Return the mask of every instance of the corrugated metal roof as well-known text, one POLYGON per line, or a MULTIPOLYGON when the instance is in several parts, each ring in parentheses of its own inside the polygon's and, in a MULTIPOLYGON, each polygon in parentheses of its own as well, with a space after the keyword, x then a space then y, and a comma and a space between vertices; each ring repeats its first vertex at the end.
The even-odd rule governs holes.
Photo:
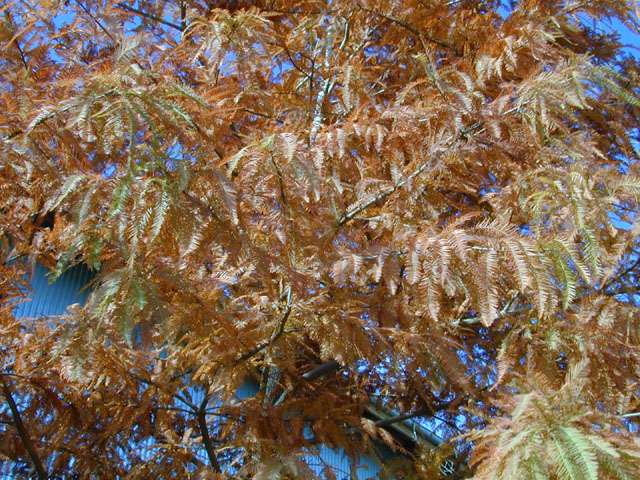
POLYGON ((16 305, 14 312, 17 317, 36 318, 40 317, 66 314, 68 306, 76 303, 82 305, 87 301, 88 291, 83 289, 92 280, 92 273, 83 265, 76 266, 66 271, 54 283, 49 283, 47 268, 37 263, 30 281, 32 292, 24 292, 29 300, 16 305))

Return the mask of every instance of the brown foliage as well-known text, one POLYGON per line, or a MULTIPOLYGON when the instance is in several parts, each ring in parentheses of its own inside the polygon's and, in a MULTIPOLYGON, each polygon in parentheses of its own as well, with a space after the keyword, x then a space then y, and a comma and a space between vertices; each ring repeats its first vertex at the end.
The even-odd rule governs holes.
MULTIPOLYGON (((632 0, 585 2, 522 0, 507 14, 498 1, 206 1, 14 0, 1 7, 0 116, 1 366, 3 398, 16 397, 20 417, 1 406, 0 455, 27 471, 37 455, 49 475, 120 478, 311 475, 300 455, 322 442, 360 453, 376 438, 393 443, 388 434, 361 418, 371 396, 380 397, 388 408, 426 418, 438 414, 445 435, 473 432, 472 464, 479 478, 630 478, 639 466, 638 429, 638 249, 640 178, 638 158, 639 76, 637 59, 622 54, 620 40, 593 27, 611 18, 639 30, 632 0), (81 262, 96 272, 88 303, 61 318, 15 319, 10 301, 23 295, 28 266, 37 260, 58 274, 81 262), (303 375, 331 360, 342 367, 310 380, 303 375), (259 394, 239 400, 235 393, 249 380, 259 385, 259 394)), ((415 455, 417 476, 433 469, 420 464, 435 455, 415 455)))

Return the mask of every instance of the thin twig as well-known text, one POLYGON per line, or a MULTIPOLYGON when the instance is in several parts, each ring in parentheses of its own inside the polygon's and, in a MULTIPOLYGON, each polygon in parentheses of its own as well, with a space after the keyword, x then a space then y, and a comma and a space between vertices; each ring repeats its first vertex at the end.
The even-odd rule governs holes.
POLYGON ((284 51, 293 67, 308 79, 310 79, 310 74, 303 70, 295 61, 292 56, 288 47, 284 41, 282 44, 275 42, 269 42, 269 44, 279 47, 284 51))
POLYGON ((98 20, 98 18, 93 15, 90 11, 80 0, 76 0, 76 2, 90 17, 100 28, 112 41, 114 44, 117 43, 115 39, 102 23, 98 20))
POLYGON ((21 60, 26 70, 30 70, 29 69, 24 52, 20 44, 18 39, 16 39, 15 44, 20 54, 21 60))
MULTIPOLYGON (((23 51, 19 43, 19 39, 18 36, 15 36, 14 39, 15 44, 20 54, 21 60, 26 70, 28 70, 28 65, 23 51)), ((11 35, 13 36, 15 32, 13 30, 13 23, 10 14, 8 10, 5 11, 5 15, 7 18, 8 22, 11 29, 11 35)))
POLYGON ((256 115, 265 118, 272 120, 279 124, 284 124, 284 121, 280 120, 280 119, 268 114, 263 113, 244 107, 243 106, 242 110, 252 115, 256 115))
POLYGON ((476 130, 484 125, 484 122, 485 121, 481 120, 477 122, 466 128, 461 131, 461 136, 465 136, 465 137, 470 133, 476 130))
MULTIPOLYGON (((161 390, 163 388, 153 381, 142 377, 128 370, 128 375, 140 382, 152 386, 161 390)), ((197 411, 198 407, 183 396, 176 392, 172 392, 173 396, 179 400, 192 409, 193 412, 197 411)))
MULTIPOLYGON (((155 22, 160 23, 169 27, 173 28, 182 32, 186 30, 186 26, 180 26, 168 21, 161 18, 155 15, 138 9, 127 5, 121 2, 120 2, 115 5, 119 8, 146 18, 155 22)), ((184 25, 184 20, 182 22, 184 25)))
POLYGON ((285 326, 291 311, 291 294, 290 287, 287 287, 283 295, 286 295, 287 299, 286 309, 278 324, 276 329, 268 340, 258 345, 240 356, 235 362, 238 363, 247 360, 274 343, 281 337, 284 332, 285 326))
POLYGON ((416 28, 396 18, 390 16, 383 13, 380 13, 362 6, 363 5, 358 4, 358 8, 364 11, 374 15, 378 17, 383 18, 396 24, 404 28, 419 37, 423 37, 428 41, 436 44, 444 48, 449 49, 453 51, 459 56, 461 55, 460 51, 455 47, 445 42, 435 38, 426 35, 422 32, 416 28))
POLYGON ((640 255, 638 258, 626 268, 621 272, 613 277, 603 285, 600 289, 601 291, 605 291, 612 286, 615 282, 623 280, 623 277, 640 265, 640 255))
POLYGON ((172 382, 190 374, 194 372, 196 368, 192 367, 181 373, 177 373, 171 376, 169 380, 171 382, 172 382))

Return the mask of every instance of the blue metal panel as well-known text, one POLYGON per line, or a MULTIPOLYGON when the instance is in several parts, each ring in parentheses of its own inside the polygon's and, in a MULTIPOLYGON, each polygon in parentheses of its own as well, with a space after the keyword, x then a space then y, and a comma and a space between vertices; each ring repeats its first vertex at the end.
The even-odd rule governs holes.
POLYGON ((30 278, 31 292, 25 292, 29 300, 19 303, 14 310, 16 316, 34 318, 55 315, 62 315, 66 313, 69 305, 76 303, 83 305, 86 301, 88 296, 88 290, 81 291, 91 280, 92 274, 85 266, 79 265, 70 269, 62 275, 53 283, 49 283, 47 275, 47 269, 40 264, 36 264, 32 277, 30 278))
POLYGON ((260 385, 256 381, 249 379, 246 383, 238 388, 236 392, 236 396, 237 400, 243 400, 247 398, 252 397, 259 392, 260 385))

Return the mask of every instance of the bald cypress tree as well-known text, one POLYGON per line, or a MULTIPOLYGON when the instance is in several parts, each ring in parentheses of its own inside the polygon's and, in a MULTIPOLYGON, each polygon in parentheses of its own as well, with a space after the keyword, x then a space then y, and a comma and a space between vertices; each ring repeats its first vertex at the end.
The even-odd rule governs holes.
MULTIPOLYGON (((631 0, 413 1, 207 1, 15 0, 1 7, 0 107, 1 383, 0 457, 13 464, 14 474, 87 478, 259 478, 309 476, 304 455, 322 443, 357 454, 377 440, 399 448, 384 428, 395 421, 437 419, 439 431, 469 462, 468 475, 480 479, 563 479, 634 478, 639 470, 639 266, 638 61, 605 25, 623 25, 638 33, 637 5, 631 0), (49 268, 51 281, 81 263, 95 272, 88 300, 61 317, 17 318, 14 302, 23 297, 36 261, 49 268), (372 397, 399 415, 378 423, 363 417, 372 397), (239 399, 237 391, 251 381, 259 393, 239 399)), ((412 451, 410 475, 430 479, 447 445, 434 452, 412 451)))

